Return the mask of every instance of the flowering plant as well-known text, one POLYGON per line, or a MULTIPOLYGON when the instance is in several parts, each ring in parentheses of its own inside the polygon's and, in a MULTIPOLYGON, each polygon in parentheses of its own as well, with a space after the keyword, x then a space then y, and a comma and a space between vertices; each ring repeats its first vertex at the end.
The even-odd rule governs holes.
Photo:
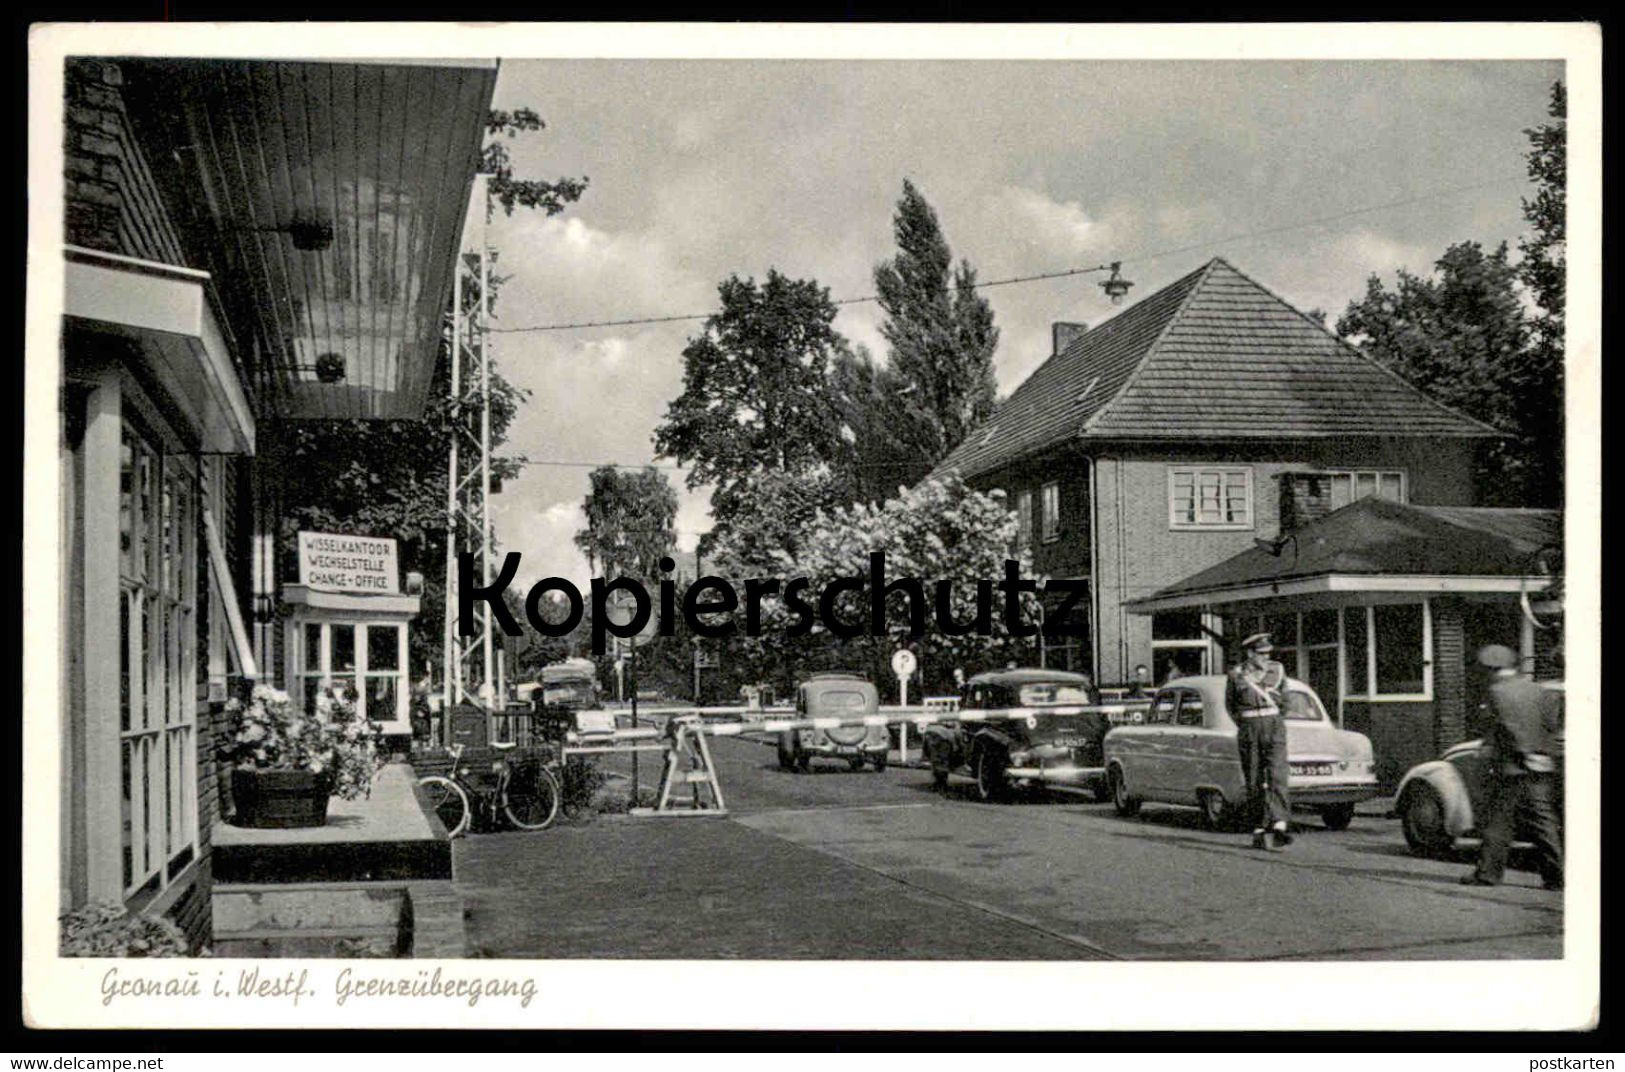
POLYGON ((247 770, 304 770, 330 779, 334 794, 345 799, 357 799, 370 793, 371 782, 380 764, 377 726, 362 718, 351 700, 324 688, 316 698, 314 714, 301 710, 284 691, 264 685, 255 685, 246 703, 234 696, 227 704, 228 726, 226 741, 220 750, 221 758, 247 770))

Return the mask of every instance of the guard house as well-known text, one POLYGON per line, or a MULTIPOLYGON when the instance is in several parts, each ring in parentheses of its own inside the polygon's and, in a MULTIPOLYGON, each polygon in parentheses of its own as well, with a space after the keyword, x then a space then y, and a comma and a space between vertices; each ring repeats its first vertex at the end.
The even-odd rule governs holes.
POLYGON ((309 710, 321 688, 348 687, 356 698, 359 714, 379 725, 385 735, 410 736, 410 676, 408 630, 419 609, 419 595, 401 592, 395 539, 303 532, 298 534, 299 581, 283 587, 285 679, 290 693, 309 710))

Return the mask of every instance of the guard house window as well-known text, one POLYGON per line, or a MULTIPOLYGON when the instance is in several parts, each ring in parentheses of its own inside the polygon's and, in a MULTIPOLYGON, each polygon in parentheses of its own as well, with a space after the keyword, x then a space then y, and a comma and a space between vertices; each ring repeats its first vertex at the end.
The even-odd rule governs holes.
POLYGON ((1151 669, 1154 682, 1163 683, 1173 678, 1207 673, 1210 644, 1209 636, 1202 630, 1203 619, 1200 611, 1154 613, 1152 620, 1152 660, 1151 669))
POLYGON ((1426 601, 1345 608, 1343 612, 1344 648, 1348 696, 1371 701, 1432 700, 1431 627, 1430 608, 1426 601))
POLYGON ((1401 470, 1333 470, 1326 473, 1330 481, 1330 508, 1335 510, 1360 499, 1373 496, 1402 504, 1407 501, 1406 474, 1401 470))
POLYGON ((120 449, 119 549, 121 643, 119 657, 120 809, 123 889, 126 896, 148 889, 157 890, 175 878, 194 856, 196 837, 195 771, 195 697, 196 511, 195 478, 177 456, 165 454, 158 440, 127 419, 123 424, 120 449))
POLYGON ((1250 467, 1225 468, 1173 466, 1168 468, 1169 504, 1169 524, 1171 529, 1248 529, 1253 527, 1252 494, 1252 472, 1250 467))
POLYGON ((1033 497, 1030 489, 1018 492, 1016 499, 1017 529, 1017 549, 1031 546, 1033 534, 1032 520, 1033 516, 1033 497))
POLYGON ((1040 529, 1042 542, 1048 543, 1057 540, 1060 534, 1060 507, 1058 482, 1048 482, 1041 487, 1041 524, 1040 529))

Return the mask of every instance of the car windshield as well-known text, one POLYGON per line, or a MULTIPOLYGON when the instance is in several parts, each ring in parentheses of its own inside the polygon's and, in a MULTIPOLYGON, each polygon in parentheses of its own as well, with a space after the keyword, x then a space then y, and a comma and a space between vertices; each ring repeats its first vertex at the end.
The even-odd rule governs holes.
POLYGON ((1303 689, 1289 688, 1283 692, 1283 713, 1285 718, 1291 720, 1317 721, 1324 720, 1326 716, 1315 694, 1303 689))
POLYGON ((1048 682, 1025 685, 1020 688, 1018 693, 1020 706, 1034 706, 1064 704, 1086 704, 1090 702, 1086 687, 1078 684, 1062 682, 1048 682))

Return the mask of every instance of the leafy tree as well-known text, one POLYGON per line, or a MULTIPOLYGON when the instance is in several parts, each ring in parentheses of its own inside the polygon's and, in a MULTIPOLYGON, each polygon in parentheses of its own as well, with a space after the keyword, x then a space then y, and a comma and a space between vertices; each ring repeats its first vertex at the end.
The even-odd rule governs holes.
POLYGON ((1565 301, 1566 191, 1566 89, 1561 81, 1553 84, 1547 114, 1556 121, 1524 131, 1531 145, 1527 160, 1529 178, 1538 186, 1533 199, 1523 199, 1524 216, 1534 233, 1520 240, 1519 247, 1523 257, 1518 272, 1544 315, 1544 322, 1537 322, 1537 330, 1552 339, 1556 347, 1561 348, 1565 301))
POLYGON ((1533 319, 1529 397, 1525 421, 1526 435, 1548 453, 1547 478, 1557 491, 1542 501, 1560 502, 1564 468, 1565 428, 1563 399, 1566 245, 1566 89, 1561 81, 1552 86, 1548 114, 1555 121, 1524 131, 1531 144, 1527 159, 1529 177, 1536 183, 1535 197, 1523 201, 1524 216, 1534 232, 1520 240, 1519 274, 1539 310, 1533 319))
POLYGON ((913 183, 906 180, 893 220, 898 254, 874 270, 879 303, 888 317, 881 330, 889 345, 889 365, 903 387, 912 391, 895 402, 905 441, 917 451, 912 471, 900 474, 900 482, 912 483, 927 473, 993 411, 996 390, 992 362, 999 335, 989 303, 975 291, 976 272, 966 260, 953 269, 951 252, 934 211, 913 183))
POLYGON ((837 354, 832 370, 831 387, 847 449, 839 466, 843 502, 885 500, 922 473, 921 459, 929 454, 929 442, 919 434, 929 425, 913 401, 918 391, 888 365, 875 361, 865 347, 837 354))
MULTIPOLYGON (((871 607, 869 591, 842 593, 834 607, 842 621, 863 624, 863 635, 847 638, 832 635, 818 620, 806 636, 788 635, 798 616, 781 593, 763 598, 761 635, 735 641, 732 658, 748 667, 753 678, 787 687, 801 674, 822 667, 855 669, 882 683, 890 678, 889 657, 898 646, 909 645, 919 654, 926 689, 951 689, 954 668, 970 673, 1033 658, 1036 637, 1012 637, 1004 625, 1004 596, 997 586, 1008 558, 1019 562, 1023 577, 1033 577, 1029 552, 1013 553, 1017 524, 1001 492, 979 493, 953 476, 925 481, 881 504, 859 502, 815 515, 794 552, 778 551, 762 575, 785 580, 805 576, 811 583, 800 596, 815 609, 823 587, 838 579, 869 575, 871 552, 885 552, 885 580, 919 579, 925 598, 925 636, 911 639, 907 596, 892 594, 883 636, 869 636, 871 607), (949 608, 956 624, 976 621, 978 581, 993 581, 989 602, 991 634, 952 636, 937 627, 935 581, 951 581, 949 608)), ((1028 592, 1018 601, 1023 622, 1039 621, 1037 598, 1028 592)), ((718 554, 724 563, 736 561, 733 536, 719 543, 718 554)))
POLYGON ((656 452, 689 465, 688 487, 713 486, 712 507, 716 536, 749 522, 753 511, 751 494, 760 473, 804 475, 828 472, 845 450, 830 389, 830 365, 846 344, 833 326, 836 309, 825 288, 810 280, 793 280, 772 269, 763 283, 732 276, 719 285, 720 311, 707 320, 703 333, 690 339, 684 350, 684 386, 653 435, 656 452))
POLYGON ((501 205, 506 215, 511 216, 516 206, 544 210, 549 217, 562 212, 566 206, 579 200, 588 185, 588 178, 558 178, 552 182, 515 177, 506 141, 523 132, 540 132, 546 124, 534 110, 519 108, 511 112, 493 109, 487 114, 486 133, 491 139, 501 135, 504 140, 490 140, 483 146, 480 171, 491 176, 489 182, 490 200, 487 206, 487 218, 491 215, 496 205, 501 205))
POLYGON ((673 551, 676 541, 675 521, 678 497, 666 476, 651 466, 640 470, 625 470, 612 466, 602 466, 590 472, 590 489, 583 504, 588 526, 577 533, 574 539, 596 573, 599 569, 606 578, 625 576, 636 579, 649 590, 660 575, 658 561, 673 551))
POLYGON ((1505 242, 1488 254, 1474 241, 1452 245, 1436 263, 1434 277, 1419 277, 1400 269, 1392 291, 1376 275, 1369 278, 1365 297, 1350 304, 1336 324, 1338 334, 1360 345, 1366 352, 1442 402, 1508 432, 1513 438, 1488 448, 1482 460, 1477 482, 1488 498, 1510 504, 1549 501, 1542 488, 1551 478, 1547 444, 1532 436, 1531 418, 1539 377, 1530 350, 1531 330, 1518 289, 1518 271, 1509 261, 1505 242))
MULTIPOLYGON (((267 442, 265 452, 276 456, 276 465, 267 466, 282 502, 281 574, 290 577, 296 570, 294 533, 301 529, 395 536, 402 572, 422 572, 425 582, 420 615, 411 631, 411 660, 415 670, 440 667, 444 608, 447 461, 451 442, 479 427, 476 407, 455 404, 449 397, 451 315, 449 308, 443 324, 441 349, 422 420, 340 420, 283 422, 281 442, 267 442)), ((510 213, 515 205, 557 214, 584 192, 585 179, 548 183, 514 177, 505 142, 487 143, 482 166, 497 176, 490 186, 493 201, 510 213)), ((507 443, 509 427, 529 394, 510 383, 493 367, 491 375, 491 426, 493 451, 507 443)), ((541 119, 527 108, 511 113, 493 110, 488 117, 487 132, 511 139, 517 133, 542 129, 541 119)), ((493 454, 492 469, 494 484, 517 476, 525 459, 493 454)), ((478 286, 464 289, 465 308, 472 309, 479 301, 478 286)), ((491 304, 494 309, 504 277, 491 274, 491 304)))

